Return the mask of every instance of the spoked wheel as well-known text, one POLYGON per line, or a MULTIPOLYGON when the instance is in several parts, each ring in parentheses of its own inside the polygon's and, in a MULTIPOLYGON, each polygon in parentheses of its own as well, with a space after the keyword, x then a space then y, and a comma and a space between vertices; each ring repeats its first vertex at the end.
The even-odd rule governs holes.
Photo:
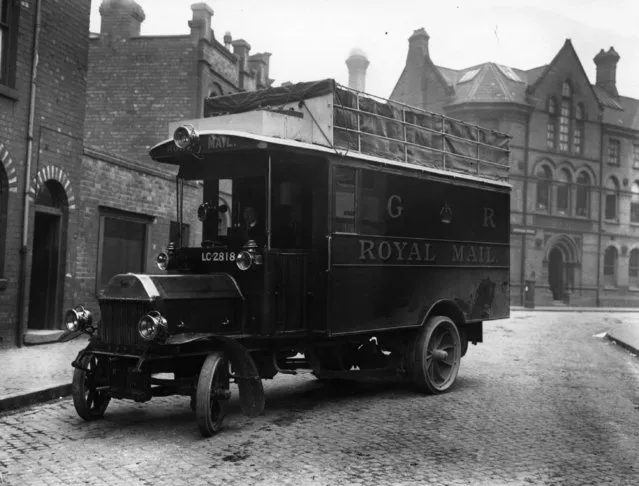
POLYGON ((72 383, 72 395, 75 408, 79 416, 85 420, 90 421, 98 419, 103 416, 111 398, 107 393, 98 389, 98 376, 103 372, 100 362, 96 356, 92 354, 87 354, 82 357, 79 363, 82 369, 75 368, 72 383))
POLYGON ((454 383, 458 374, 461 358, 461 340, 456 325, 448 318, 444 316, 434 316, 429 319, 424 327, 419 331, 415 345, 415 350, 413 368, 413 379, 416 385, 424 391, 435 394, 447 391, 454 383))
POLYGON ((200 432, 205 437, 209 437, 221 430, 224 419, 227 413, 230 396, 228 362, 221 353, 216 352, 208 355, 201 369, 197 385, 195 405, 196 418, 200 432))

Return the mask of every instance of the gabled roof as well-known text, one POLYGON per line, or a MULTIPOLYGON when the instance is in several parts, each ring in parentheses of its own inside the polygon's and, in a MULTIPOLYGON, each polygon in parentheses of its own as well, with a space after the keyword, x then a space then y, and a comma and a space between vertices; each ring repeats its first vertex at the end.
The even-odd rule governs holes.
MULTIPOLYGON (((545 78, 552 68, 561 62, 561 58, 565 55, 573 56, 576 61, 579 68, 584 79, 588 80, 588 77, 570 39, 566 39, 564 44, 562 47, 554 57, 552 61, 547 65, 545 67, 534 82, 528 87, 528 92, 533 94, 535 90, 545 78)), ((601 107, 601 103, 589 81, 587 85, 591 88, 593 95, 601 107)))
MULTIPOLYGON (((425 58, 423 66, 430 64, 435 69, 438 79, 449 88, 450 99, 448 105, 471 103, 511 103, 530 105, 529 96, 539 86, 554 67, 561 63, 566 55, 573 56, 584 79, 588 80, 587 75, 570 39, 566 39, 565 43, 549 64, 524 70, 489 62, 460 69, 454 69, 442 66, 435 66, 429 57, 425 58)), ((616 97, 600 87, 592 84, 588 81, 587 84, 592 92, 594 98, 604 113, 604 122, 639 131, 639 100, 622 96, 616 97)), ((400 79, 408 75, 408 66, 405 66, 400 79)), ((412 77, 421 71, 412 69, 412 77)))

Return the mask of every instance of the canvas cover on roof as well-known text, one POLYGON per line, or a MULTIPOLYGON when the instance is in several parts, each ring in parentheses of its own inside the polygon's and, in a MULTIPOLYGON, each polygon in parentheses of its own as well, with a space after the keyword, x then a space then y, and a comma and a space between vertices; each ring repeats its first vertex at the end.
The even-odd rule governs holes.
MULTIPOLYGON (((325 96, 332 102, 332 120, 320 120, 331 128, 322 145, 377 157, 445 170, 468 173, 482 177, 504 180, 508 179, 509 161, 509 136, 490 129, 483 128, 405 105, 358 92, 340 85, 331 79, 294 84, 252 92, 246 92, 206 99, 205 117, 233 114, 264 109, 276 110, 285 105, 290 107, 292 103, 325 96)), ((325 113, 316 113, 315 117, 331 115, 330 111, 325 113)))

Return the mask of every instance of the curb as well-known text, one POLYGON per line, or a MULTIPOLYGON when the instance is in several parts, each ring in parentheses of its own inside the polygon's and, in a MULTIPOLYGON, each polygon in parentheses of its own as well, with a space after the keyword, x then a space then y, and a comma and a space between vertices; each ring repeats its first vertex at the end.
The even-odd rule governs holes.
POLYGON ((33 405, 53 400, 71 395, 71 383, 68 384, 60 385, 44 389, 11 396, 0 399, 0 413, 2 413, 33 405))
POLYGON ((631 345, 626 342, 616 338, 608 332, 606 332, 604 338, 612 342, 629 351, 634 354, 639 355, 639 349, 631 345))
POLYGON ((514 312, 533 312, 537 311, 548 312, 563 312, 586 313, 635 313, 639 312, 639 308, 613 308, 591 307, 542 307, 528 308, 521 306, 511 306, 510 310, 514 312))

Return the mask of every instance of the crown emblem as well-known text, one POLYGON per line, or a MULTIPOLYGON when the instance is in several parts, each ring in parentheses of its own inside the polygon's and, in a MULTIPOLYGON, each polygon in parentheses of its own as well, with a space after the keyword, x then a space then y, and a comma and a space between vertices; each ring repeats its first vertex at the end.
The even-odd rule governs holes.
POLYGON ((445 202, 440 211, 441 221, 442 223, 447 224, 451 223, 453 213, 451 207, 446 203, 445 202))

